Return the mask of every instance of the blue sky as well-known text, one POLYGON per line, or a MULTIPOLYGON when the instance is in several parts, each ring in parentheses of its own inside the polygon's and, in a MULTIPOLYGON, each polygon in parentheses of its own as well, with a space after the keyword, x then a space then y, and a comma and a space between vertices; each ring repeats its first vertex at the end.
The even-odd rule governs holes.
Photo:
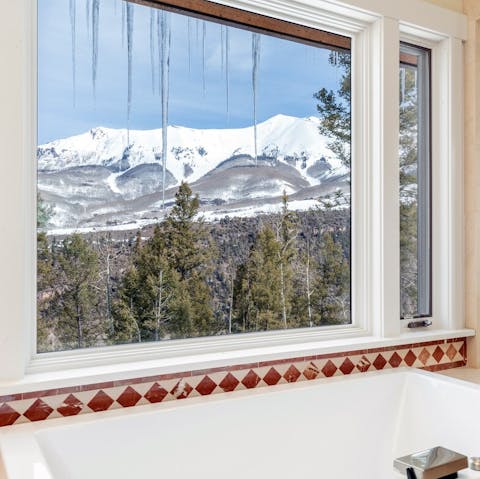
MULTIPOLYGON (((68 0, 39 0, 38 83, 38 134, 40 143, 84 132, 95 126, 122 128, 127 127, 127 55, 126 40, 122 46, 122 0, 100 0, 100 10, 98 63, 96 99, 93 95, 91 63, 91 25, 87 29, 86 0, 76 0, 76 89, 73 91, 71 26, 68 0)), ((205 51, 205 92, 203 86, 202 21, 177 14, 170 14, 172 36, 171 45, 169 124, 201 128, 227 128, 248 126, 253 123, 251 32, 230 27, 229 82, 229 114, 226 110, 226 71, 222 55, 221 26, 212 22, 206 22, 205 51)), ((257 94, 257 120, 262 121, 278 113, 302 117, 316 114, 316 104, 312 95, 322 87, 335 88, 341 74, 328 63, 327 50, 273 37, 262 35, 257 94)), ((150 8, 134 4, 133 49, 133 90, 130 129, 151 129, 161 127, 161 102, 158 85, 158 64, 155 69, 155 92, 152 91, 152 72, 150 56, 150 8)), ((159 57, 155 44, 155 60, 159 57)))

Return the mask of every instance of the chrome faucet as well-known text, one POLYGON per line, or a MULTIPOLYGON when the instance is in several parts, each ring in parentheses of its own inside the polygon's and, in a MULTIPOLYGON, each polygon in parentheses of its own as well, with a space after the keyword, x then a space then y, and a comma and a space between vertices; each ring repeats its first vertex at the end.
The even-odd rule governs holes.
POLYGON ((453 479, 458 477, 457 472, 468 467, 468 457, 442 447, 435 447, 429 449, 395 459, 394 466, 398 471, 406 475, 407 479, 453 479))

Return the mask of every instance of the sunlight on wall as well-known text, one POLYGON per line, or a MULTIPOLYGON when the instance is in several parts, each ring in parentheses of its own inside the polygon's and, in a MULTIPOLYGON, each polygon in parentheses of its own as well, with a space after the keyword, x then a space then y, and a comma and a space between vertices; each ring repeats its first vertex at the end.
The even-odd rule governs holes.
POLYGON ((463 13, 463 0, 425 0, 428 1, 428 2, 439 6, 445 8, 462 13, 463 13))

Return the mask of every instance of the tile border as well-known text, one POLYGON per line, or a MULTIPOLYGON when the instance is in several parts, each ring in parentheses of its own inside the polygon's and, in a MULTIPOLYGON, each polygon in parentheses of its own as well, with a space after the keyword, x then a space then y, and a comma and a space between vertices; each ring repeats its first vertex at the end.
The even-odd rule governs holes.
POLYGON ((191 370, 175 373, 100 382, 69 387, 32 391, 0 396, 0 427, 18 424, 134 406, 229 392, 323 378, 362 373, 368 371, 402 367, 414 367, 430 371, 438 371, 467 365, 467 338, 458 338, 414 343, 404 345, 355 350, 249 363, 236 364, 225 367, 191 370))

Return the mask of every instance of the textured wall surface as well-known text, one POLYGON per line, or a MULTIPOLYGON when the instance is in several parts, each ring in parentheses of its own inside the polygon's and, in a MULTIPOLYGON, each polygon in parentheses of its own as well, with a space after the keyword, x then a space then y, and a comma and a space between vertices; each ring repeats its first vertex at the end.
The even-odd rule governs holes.
MULTIPOLYGON (((479 326, 480 298, 480 257, 479 244, 480 222, 480 167, 479 163, 480 155, 480 83, 480 0, 464 0, 465 12, 468 16, 468 39, 465 45, 465 86, 464 90, 465 98, 464 106, 465 118, 465 137, 464 148, 465 188, 464 192, 465 212, 465 300, 466 326, 478 330, 479 326)), ((479 341, 478 336, 469 340, 470 353, 469 366, 474 367, 480 367, 479 341)))

